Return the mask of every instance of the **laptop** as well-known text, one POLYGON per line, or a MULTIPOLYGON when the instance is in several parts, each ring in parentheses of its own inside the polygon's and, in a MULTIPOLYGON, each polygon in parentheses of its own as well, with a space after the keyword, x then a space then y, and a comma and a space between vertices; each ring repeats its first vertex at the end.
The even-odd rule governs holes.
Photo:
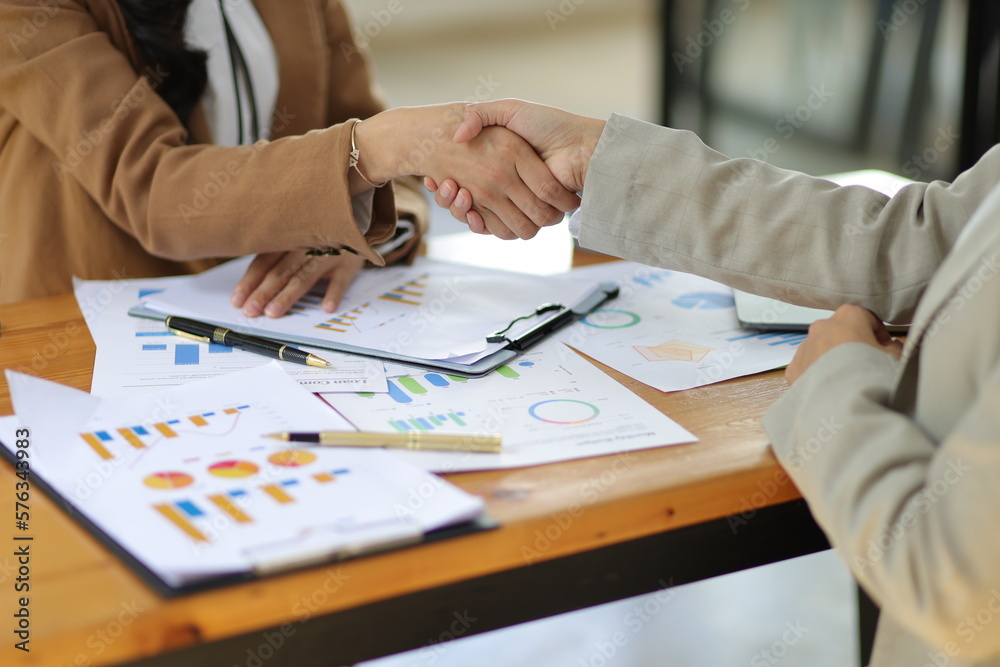
MULTIPOLYGON (((787 331, 796 332, 807 331, 809 326, 818 319, 824 319, 833 315, 833 311, 796 306, 777 300, 752 294, 734 289, 735 302, 737 317, 744 328, 768 331, 787 331)), ((908 325, 887 325, 888 330, 894 334, 905 334, 908 330, 908 325)))

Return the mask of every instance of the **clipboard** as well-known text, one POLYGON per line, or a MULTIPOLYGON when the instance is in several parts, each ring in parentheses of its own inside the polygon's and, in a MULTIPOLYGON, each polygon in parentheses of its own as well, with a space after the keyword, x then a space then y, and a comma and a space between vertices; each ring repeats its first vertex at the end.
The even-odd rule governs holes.
MULTIPOLYGON (((236 324, 222 320, 195 316, 201 321, 242 333, 250 334, 293 345, 299 345, 371 357, 437 371, 441 371, 465 377, 480 377, 508 363, 521 353, 558 330, 582 318, 618 296, 619 286, 612 282, 600 282, 577 302, 568 306, 560 304, 540 304, 535 310, 515 319, 512 323, 521 322, 516 334, 495 333, 487 338, 492 342, 502 342, 504 347, 477 361, 467 364, 435 359, 429 359, 338 342, 332 340, 263 328, 236 324)), ((127 311, 133 316, 160 321, 173 314, 141 302, 127 311)))
MULTIPOLYGON (((310 568, 318 565, 336 563, 360 557, 443 540, 483 531, 499 528, 500 523, 486 513, 471 521, 444 527, 418 535, 402 536, 371 544, 363 548, 346 549, 320 554, 305 555, 296 559, 264 561, 252 571, 230 574, 180 586, 172 586, 80 511, 43 478, 32 472, 31 477, 32 487, 40 490, 71 519, 118 558, 148 586, 163 598, 173 598, 256 580, 268 576, 310 568)), ((0 439, 0 456, 13 466, 18 461, 3 439, 0 439)))
POLYGON ((30 484, 50 498, 161 595, 173 596, 496 527, 472 496, 443 482, 434 497, 440 503, 427 514, 428 504, 413 506, 405 499, 412 485, 429 483, 430 476, 384 452, 343 449, 289 450, 259 438, 259 433, 279 423, 290 406, 312 428, 318 423, 308 415, 326 421, 326 409, 300 399, 308 394, 274 365, 239 372, 242 378, 203 380, 199 394, 185 405, 184 397, 193 385, 132 398, 100 399, 81 391, 22 374, 7 372, 14 398, 21 391, 20 417, 0 418, 0 456, 16 463, 17 437, 31 438, 30 484), (86 483, 91 490, 99 489, 104 497, 80 493, 81 477, 92 473, 95 465, 108 466, 100 484, 86 483), (150 405, 173 405, 159 416, 146 412, 150 405), (46 416, 55 405, 67 418, 53 421, 46 416), (317 514, 313 509, 329 507, 332 500, 341 510, 317 514), (29 437, 17 434, 22 425, 31 429, 29 437), (199 407, 208 398, 220 405, 199 407), (247 433, 258 434, 258 440, 247 442, 247 433))

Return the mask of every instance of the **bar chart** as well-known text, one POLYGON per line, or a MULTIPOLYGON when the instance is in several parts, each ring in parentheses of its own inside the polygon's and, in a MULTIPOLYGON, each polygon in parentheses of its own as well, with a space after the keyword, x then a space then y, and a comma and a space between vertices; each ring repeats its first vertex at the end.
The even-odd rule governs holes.
POLYGON ((781 332, 755 332, 751 333, 746 333, 726 339, 731 342, 746 340, 753 340, 764 341, 770 346, 775 346, 786 345, 794 347, 802 343, 807 337, 807 333, 781 332))
MULTIPOLYGON (((388 380, 388 395, 395 402, 403 405, 410 404, 419 399, 425 398, 439 390, 468 383, 469 379, 461 376, 439 373, 427 373, 420 375, 399 376, 388 380)), ((512 379, 520 378, 525 370, 536 366, 534 361, 522 361, 501 366, 489 375, 512 379)), ((376 394, 368 392, 361 392, 359 396, 373 398, 376 394)))
POLYGON ((467 414, 461 411, 438 414, 430 414, 425 416, 402 419, 392 419, 387 422, 396 432, 404 433, 414 431, 430 431, 437 430, 450 425, 464 427, 468 425, 464 418, 467 414))
POLYGON ((229 406, 219 410, 193 414, 186 417, 167 420, 146 425, 134 425, 94 431, 79 434, 82 439, 93 451, 97 456, 104 460, 111 460, 131 450, 143 450, 164 440, 178 437, 178 431, 192 426, 198 428, 223 421, 230 422, 235 421, 241 412, 249 409, 250 405, 229 406))
MULTIPOLYGON (((238 525, 249 525, 256 522, 259 514, 273 515, 273 511, 288 508, 297 503, 303 490, 310 484, 314 489, 321 489, 351 474, 351 468, 332 468, 300 478, 289 478, 248 487, 208 493, 196 498, 191 496, 166 502, 157 502, 152 505, 152 509, 193 542, 210 543, 227 519, 238 525), (266 502, 267 506, 261 506, 257 504, 266 502)), ((147 487, 165 490, 188 487, 190 481, 180 484, 184 479, 191 480, 190 476, 183 473, 160 473, 146 478, 147 487)))
POLYGON ((380 299, 413 306, 420 306, 425 295, 427 288, 428 273, 423 273, 416 278, 406 281, 392 289, 385 292, 378 297, 380 299))

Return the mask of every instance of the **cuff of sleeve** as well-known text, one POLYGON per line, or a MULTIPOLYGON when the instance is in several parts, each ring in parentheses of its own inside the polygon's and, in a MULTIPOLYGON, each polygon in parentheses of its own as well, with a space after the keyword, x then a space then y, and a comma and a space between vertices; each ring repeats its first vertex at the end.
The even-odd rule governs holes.
POLYGON ((671 164, 672 168, 697 169, 697 164, 689 154, 695 145, 703 145, 692 133, 663 127, 617 114, 612 114, 606 124, 589 164, 579 215, 580 223, 579 242, 583 248, 621 257, 647 257, 655 239, 635 224, 636 211, 632 205, 643 200, 643 190, 650 188, 663 190, 665 180, 662 173, 648 168, 650 164, 671 164))
MULTIPOLYGON (((385 265, 385 261, 372 246, 391 238, 396 218, 394 194, 391 186, 371 190, 371 212, 361 220, 357 218, 356 198, 350 196, 349 178, 351 145, 350 135, 354 122, 349 121, 338 127, 314 131, 316 133, 329 133, 332 146, 325 154, 337 156, 338 168, 334 176, 338 181, 334 190, 333 213, 334 219, 350 216, 350 221, 341 221, 339 234, 329 236, 319 234, 316 241, 309 246, 312 254, 338 254, 342 250, 357 254, 377 266, 385 265)), ((329 216, 324 223, 329 226, 329 216)))
POLYGON ((352 197, 352 205, 353 215, 359 229, 363 234, 367 233, 371 226, 373 210, 374 190, 368 190, 352 197))
POLYGON ((398 217, 411 219, 415 225, 415 233, 413 238, 402 247, 385 255, 386 264, 401 262, 408 264, 413 262, 422 247, 422 241, 427 232, 429 221, 429 204, 423 193, 423 187, 419 179, 410 176, 397 179, 392 183, 395 194, 395 205, 398 217))
MULTIPOLYGON (((833 473, 826 467, 836 464, 834 459, 845 452, 836 439, 857 437, 853 416, 862 414, 859 403, 888 406, 899 369, 899 362, 890 355, 864 343, 845 343, 834 348, 820 358, 763 416, 762 425, 770 438, 775 455, 804 493, 814 480, 810 480, 816 470, 820 475, 833 473)), ((860 443, 854 442, 849 447, 856 447, 860 443)))

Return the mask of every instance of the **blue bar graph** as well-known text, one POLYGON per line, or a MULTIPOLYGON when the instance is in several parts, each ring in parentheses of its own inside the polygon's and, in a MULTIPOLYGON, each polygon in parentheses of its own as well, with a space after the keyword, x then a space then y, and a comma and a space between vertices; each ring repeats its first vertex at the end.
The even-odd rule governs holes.
POLYGON ((200 347, 197 345, 183 345, 179 344, 175 346, 175 356, 174 361, 175 365, 195 365, 199 364, 200 358, 200 347))
POLYGON ((662 282, 672 274, 669 272, 659 272, 655 273, 650 273, 645 276, 633 276, 633 281, 648 288, 653 287, 662 282))
POLYGON ((775 332, 758 332, 745 334, 726 339, 731 342, 741 340, 750 339, 767 340, 769 346, 776 346, 786 344, 792 346, 797 346, 806 339, 807 334, 803 333, 775 332))
POLYGON ((175 504, 187 514, 192 517, 204 516, 204 513, 195 505, 189 501, 179 501, 175 504))
POLYGON ((143 351, 165 351, 168 347, 164 344, 145 344, 141 346, 143 351))
POLYGON ((228 346, 214 343, 210 343, 208 352, 211 354, 224 353, 231 353, 233 350, 233 348, 228 346))
POLYGON ((391 398, 398 403, 404 404, 412 402, 412 398, 403 391, 397 384, 390 380, 388 383, 388 393, 391 398))
POLYGON ((429 373, 424 375, 424 377, 428 382, 434 386, 441 387, 447 386, 450 384, 447 379, 438 374, 433 373, 429 373))

